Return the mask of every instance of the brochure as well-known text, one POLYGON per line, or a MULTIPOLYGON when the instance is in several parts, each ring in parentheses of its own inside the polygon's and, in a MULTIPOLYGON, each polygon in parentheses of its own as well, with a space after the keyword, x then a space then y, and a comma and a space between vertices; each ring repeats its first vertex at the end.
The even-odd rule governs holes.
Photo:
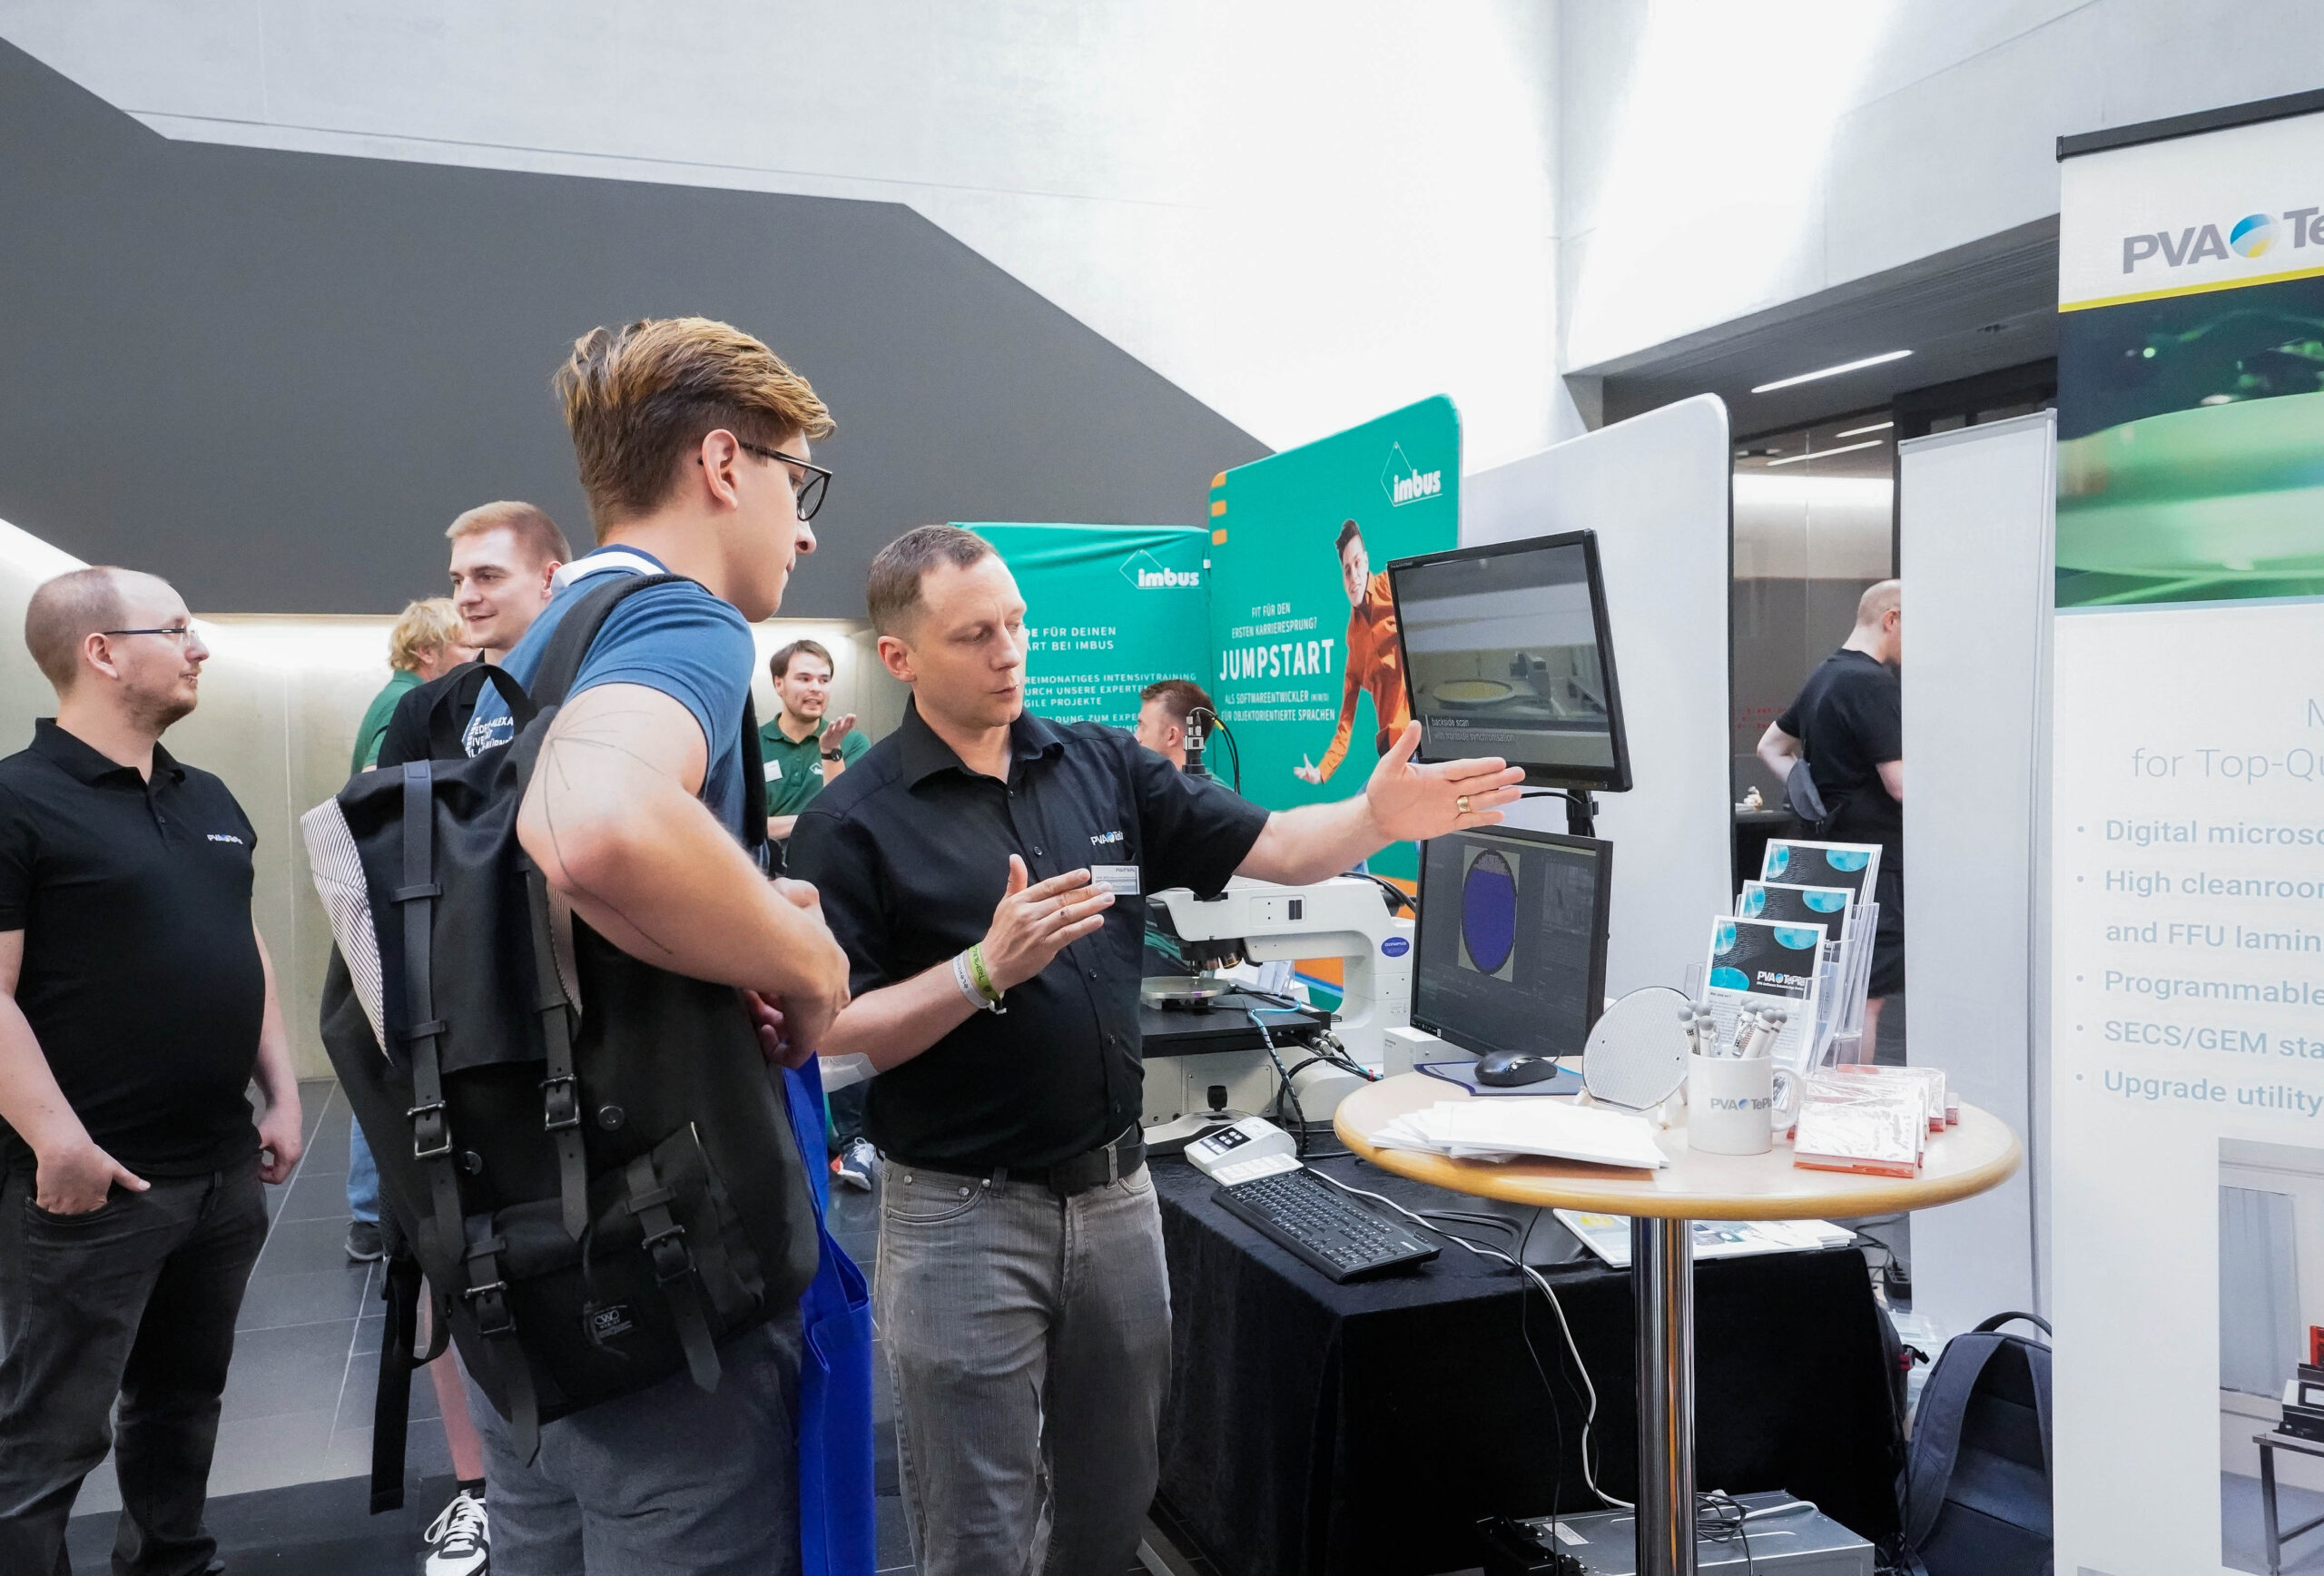
MULTIPOLYGON (((1698 1260, 1783 1252, 1807 1251, 1845 1246, 1855 1239, 1853 1232, 1823 1220, 1806 1219, 1787 1221, 1696 1221, 1692 1223, 1693 1252, 1698 1260)), ((1630 1220, 1625 1216, 1558 1209, 1553 1212, 1562 1225, 1611 1268, 1628 1268, 1631 1256, 1630 1220)))
POLYGON ((1817 1037, 1824 983, 1827 928, 1824 924, 1787 924, 1733 916, 1714 918, 1705 974, 1704 1003, 1710 1009, 1722 1044, 1731 1041, 1738 1015, 1747 1008, 1781 1008, 1787 1019, 1771 1053, 1777 1066, 1804 1070, 1821 1048, 1817 1037))
POLYGON ((1751 881, 1743 883, 1735 910, 1737 917, 1762 919, 1779 923, 1818 923, 1826 925, 1830 940, 1846 935, 1854 892, 1848 888, 1801 886, 1751 881))
POLYGON ((1879 845, 1825 842, 1772 838, 1767 845, 1759 879, 1764 882, 1797 886, 1846 887, 1862 901, 1872 901, 1875 895, 1882 850, 1879 845))

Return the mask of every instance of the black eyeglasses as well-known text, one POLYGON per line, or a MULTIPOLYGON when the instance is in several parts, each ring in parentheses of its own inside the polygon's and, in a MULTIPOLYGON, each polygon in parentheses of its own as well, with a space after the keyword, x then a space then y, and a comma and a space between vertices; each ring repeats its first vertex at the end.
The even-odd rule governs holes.
MULTIPOLYGON (((735 441, 740 448, 760 457, 798 468, 807 473, 803 479, 793 484, 798 517, 803 522, 811 521, 819 510, 834 473, 831 470, 793 456, 736 438, 735 441)), ((696 463, 702 463, 701 458, 696 456, 696 463)))
POLYGON ((109 636, 142 635, 160 635, 182 641, 192 633, 191 626, 184 625, 169 626, 101 630, 96 633, 109 636))

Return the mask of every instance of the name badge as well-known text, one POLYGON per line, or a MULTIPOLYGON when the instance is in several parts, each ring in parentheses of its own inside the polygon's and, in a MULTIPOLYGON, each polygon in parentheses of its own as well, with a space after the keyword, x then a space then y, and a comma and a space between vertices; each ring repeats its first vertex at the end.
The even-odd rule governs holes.
POLYGON ((1089 867, 1093 885, 1110 891, 1118 897, 1134 897, 1141 894, 1141 868, 1135 864, 1098 864, 1089 867))
POLYGON ((771 783, 782 780, 783 774, 780 762, 769 761, 763 764, 763 779, 771 783))

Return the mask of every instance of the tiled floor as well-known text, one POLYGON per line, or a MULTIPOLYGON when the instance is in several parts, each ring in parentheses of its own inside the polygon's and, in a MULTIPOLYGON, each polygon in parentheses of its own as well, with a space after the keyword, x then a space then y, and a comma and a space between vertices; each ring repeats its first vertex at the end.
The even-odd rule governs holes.
MULTIPOLYGON (((230 1521, 250 1550, 271 1550, 271 1538, 303 1551, 283 1569, 312 1558, 336 1576, 403 1576, 418 1568, 416 1532, 438 1507, 422 1495, 439 1496, 451 1470, 432 1384, 424 1373, 414 1376, 406 1473, 411 1508, 400 1518, 362 1521, 363 1495, 350 1482, 328 1492, 298 1487, 368 1475, 377 1359, 384 1320, 374 1266, 351 1265, 343 1255, 349 1218, 345 1197, 350 1110, 332 1082, 301 1085, 309 1136, 306 1155, 288 1185, 269 1189, 270 1232, 244 1300, 211 1484, 213 1501, 241 1495, 222 1510, 218 1532, 224 1541, 230 1521), (379 1552, 396 1546, 393 1528, 401 1528, 409 1560, 379 1552), (330 1521, 353 1521, 336 1539, 330 1521)), ((883 1362, 875 1362, 880 1568, 884 1573, 914 1571, 898 1500, 891 1403, 883 1362)), ((72 1544, 81 1569, 101 1570, 119 1500, 109 1461, 87 1479, 76 1505, 72 1544)), ((869 1272, 876 1256, 877 1196, 837 1187, 830 1218, 834 1239, 869 1272)), ((1154 1532, 1147 1561, 1132 1570, 1156 1576, 1216 1576, 1208 1563, 1181 1556, 1161 1532, 1154 1532)))

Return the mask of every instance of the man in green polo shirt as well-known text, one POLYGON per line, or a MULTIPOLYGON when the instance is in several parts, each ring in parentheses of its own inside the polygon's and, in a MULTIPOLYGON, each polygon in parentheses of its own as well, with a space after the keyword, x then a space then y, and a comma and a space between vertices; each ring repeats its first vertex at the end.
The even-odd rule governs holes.
MULTIPOLYGON (((812 639, 799 639, 779 649, 770 659, 770 671, 781 704, 776 717, 759 730, 771 839, 788 840, 799 813, 869 748, 869 741, 855 729, 852 713, 825 722, 834 667, 828 649, 812 639)), ((865 1084, 853 1084, 831 1092, 824 1103, 829 1163, 833 1178, 860 1189, 870 1189, 875 1154, 862 1138, 865 1084)))
POLYGON ((815 796, 868 749, 870 742, 855 729, 853 713, 825 722, 834 665, 827 649, 815 641, 802 638, 783 646, 770 659, 770 670, 781 703, 777 716, 760 729, 770 838, 783 840, 790 837, 797 815, 815 796))

